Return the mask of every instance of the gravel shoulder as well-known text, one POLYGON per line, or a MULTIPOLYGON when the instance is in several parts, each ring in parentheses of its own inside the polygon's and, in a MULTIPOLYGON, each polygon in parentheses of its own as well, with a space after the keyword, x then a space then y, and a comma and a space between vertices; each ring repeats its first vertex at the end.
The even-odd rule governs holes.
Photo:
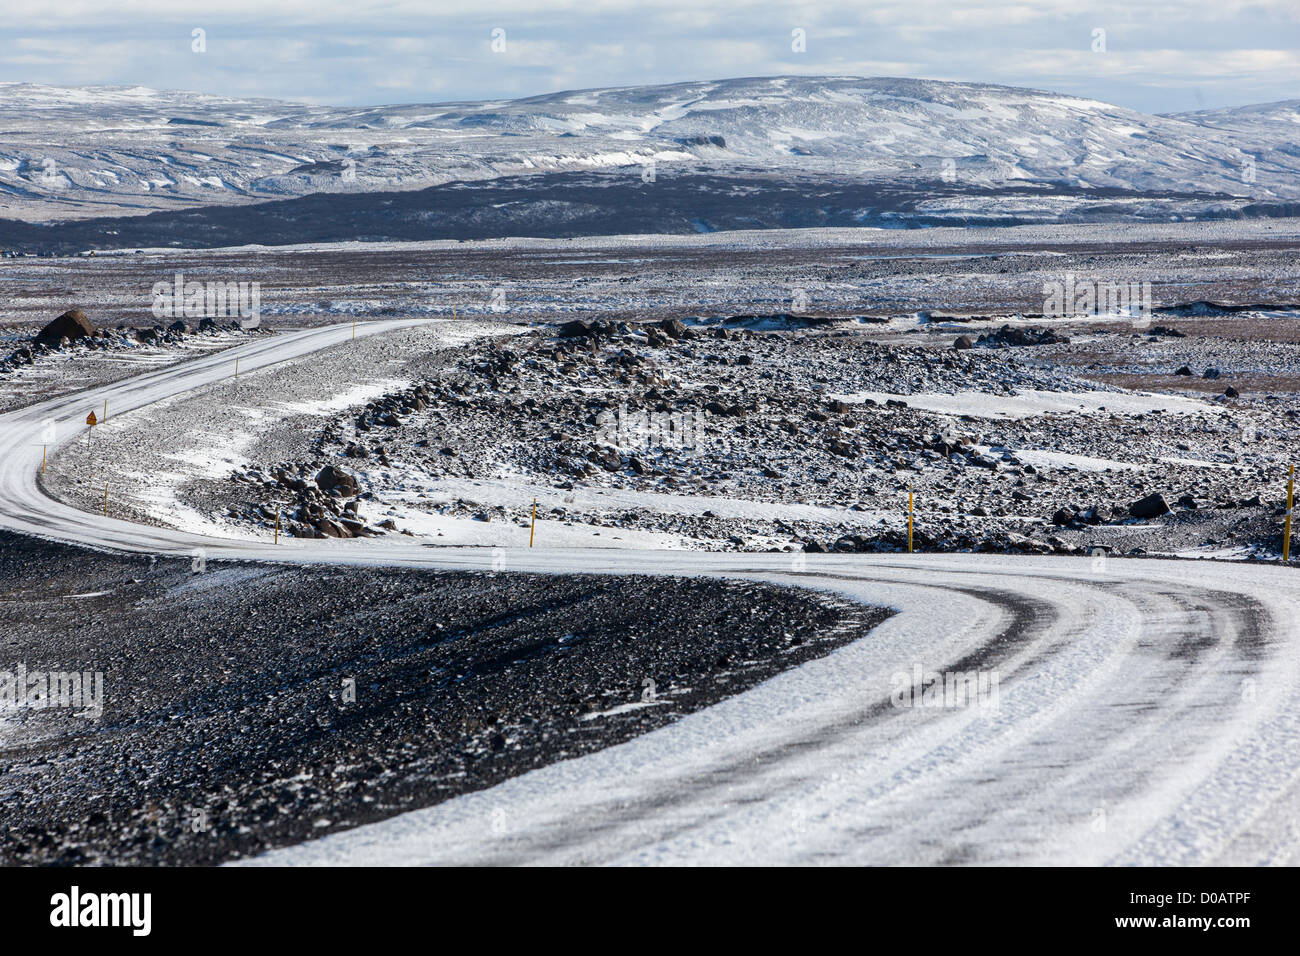
POLYGON ((726 580, 298 568, 213 561, 197 573, 190 562, 104 554, 0 533, 0 629, 5 634, 2 670, 102 672, 104 709, 98 720, 59 708, 0 711, 0 864, 211 864, 410 811, 644 733, 865 635, 889 613, 814 592, 726 580))

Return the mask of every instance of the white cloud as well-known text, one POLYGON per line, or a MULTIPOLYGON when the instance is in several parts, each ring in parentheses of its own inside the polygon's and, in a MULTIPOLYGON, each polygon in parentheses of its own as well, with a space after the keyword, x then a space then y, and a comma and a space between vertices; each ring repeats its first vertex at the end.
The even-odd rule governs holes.
POLYGON ((0 44, 0 79, 48 83, 144 85, 344 104, 531 95, 561 88, 649 83, 783 72, 897 74, 1061 89, 1152 111, 1193 108, 1185 90, 1214 105, 1299 97, 1296 49, 1300 51, 1300 4, 1293 0, 1186 0, 1141 4, 1104 0, 1084 6, 1073 0, 873 0, 868 4, 844 0, 774 6, 754 0, 553 0, 495 0, 475 6, 448 0, 225 0, 221 6, 184 0, 63 0, 55 5, 9 3, 0 44), (208 31, 208 53, 190 53, 190 31, 197 25, 208 31), (498 25, 507 29, 507 53, 489 51, 490 30, 498 25), (1107 29, 1107 54, 1091 54, 1091 30, 1107 29), (790 51, 790 29, 807 30, 807 52, 790 51))

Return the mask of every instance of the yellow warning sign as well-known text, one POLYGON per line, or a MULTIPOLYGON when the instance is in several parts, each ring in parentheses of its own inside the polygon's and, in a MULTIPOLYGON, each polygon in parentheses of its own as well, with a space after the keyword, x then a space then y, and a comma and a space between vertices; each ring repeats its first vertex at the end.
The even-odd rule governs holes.
POLYGON ((86 422, 87 426, 93 426, 97 424, 98 420, 93 410, 92 410, 87 417, 86 422))

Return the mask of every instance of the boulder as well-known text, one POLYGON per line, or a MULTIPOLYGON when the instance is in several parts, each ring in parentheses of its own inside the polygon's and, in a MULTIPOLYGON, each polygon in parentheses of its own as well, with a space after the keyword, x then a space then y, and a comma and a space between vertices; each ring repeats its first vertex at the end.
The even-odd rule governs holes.
POLYGON ((316 529, 324 536, 339 538, 347 538, 352 536, 350 532, 341 525, 328 518, 322 517, 316 521, 316 529))
POLYGON ((92 337, 97 329, 80 309, 73 309, 62 314, 45 326, 35 337, 36 342, 50 346, 58 346, 65 339, 72 341, 92 337))
POLYGON ((355 496, 357 492, 357 485, 355 477, 348 472, 334 465, 326 465, 315 477, 316 484, 323 492, 334 493, 350 497, 355 496))
POLYGON ((579 320, 572 320, 561 325, 557 331, 558 336, 562 338, 580 338, 589 336, 591 332, 589 325, 585 321, 579 320))
POLYGON ((561 338, 582 338, 606 336, 612 334, 613 328, 608 322, 602 320, 595 320, 591 322, 580 320, 572 320, 559 326, 556 334, 561 338))
POLYGON ((957 337, 952 346, 954 349, 963 350, 971 349, 974 347, 974 343, 969 335, 962 335, 957 337))
POLYGON ((1050 329, 1023 328, 1004 325, 1001 329, 980 335, 975 344, 999 348, 1015 346, 1030 346, 1064 344, 1069 344, 1069 339, 1050 329))
POLYGON ((673 339, 681 339, 684 335, 686 331, 686 325, 678 319, 671 318, 662 320, 658 325, 664 334, 673 339))
POLYGON ((1170 508, 1160 493, 1152 493, 1129 505, 1129 512, 1133 517, 1141 519, 1149 519, 1157 517, 1169 512, 1170 508))

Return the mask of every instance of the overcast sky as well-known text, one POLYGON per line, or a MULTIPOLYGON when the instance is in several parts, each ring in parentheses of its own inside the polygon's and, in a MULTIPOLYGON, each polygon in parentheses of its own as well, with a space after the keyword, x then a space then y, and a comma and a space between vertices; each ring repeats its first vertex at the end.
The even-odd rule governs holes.
POLYGON ((0 34, 0 80, 72 85, 134 85, 346 105, 518 97, 567 89, 780 74, 845 74, 966 80, 1025 86, 1087 96, 1150 112, 1170 112, 1300 98, 1300 0, 1172 0, 1149 3, 964 0, 869 0, 780 5, 739 0, 659 0, 635 5, 611 0, 231 0, 208 4, 171 0, 63 0, 53 4, 7 0, 0 34), (206 52, 194 52, 193 30, 204 30, 206 52), (794 30, 804 30, 806 49, 795 51, 794 30), (493 30, 504 30, 504 41, 493 50, 493 30), (1104 30, 1104 52, 1096 51, 1098 30, 1104 30))

